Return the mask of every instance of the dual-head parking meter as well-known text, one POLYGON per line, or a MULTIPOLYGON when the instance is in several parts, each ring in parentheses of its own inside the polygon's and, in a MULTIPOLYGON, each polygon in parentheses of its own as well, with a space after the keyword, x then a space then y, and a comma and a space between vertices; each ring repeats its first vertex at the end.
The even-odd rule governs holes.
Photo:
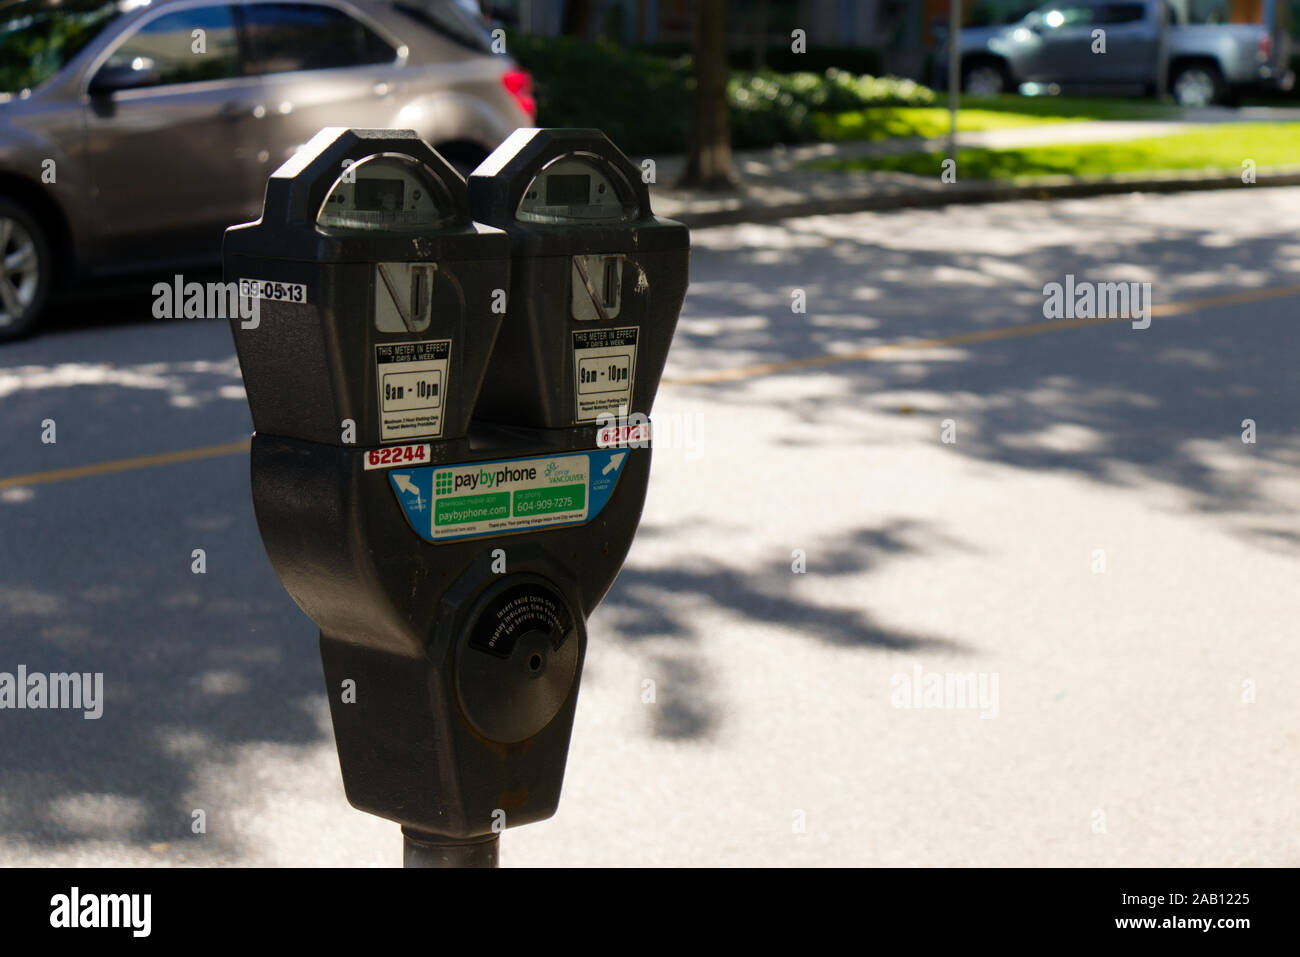
POLYGON ((321 653, 346 794, 354 806, 402 824, 408 865, 496 864, 499 830, 549 817, 557 808, 587 640, 586 622, 621 568, 639 520, 651 464, 647 429, 623 424, 650 412, 687 284, 688 234, 684 225, 653 217, 640 171, 597 130, 516 130, 466 181, 412 131, 325 129, 270 177, 262 219, 226 231, 225 276, 258 301, 257 320, 231 320, 255 430, 251 448, 252 498, 267 552, 287 591, 320 628, 321 653))

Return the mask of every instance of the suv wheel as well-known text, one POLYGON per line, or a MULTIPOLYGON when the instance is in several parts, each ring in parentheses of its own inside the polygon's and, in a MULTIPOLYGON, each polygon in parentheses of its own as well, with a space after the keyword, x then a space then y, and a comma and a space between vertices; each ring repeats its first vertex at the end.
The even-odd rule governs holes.
POLYGON ((26 209, 6 200, 0 200, 0 340, 14 339, 28 332, 43 310, 48 294, 52 269, 50 250, 44 229, 26 209))
POLYGON ((1182 107, 1193 108, 1205 107, 1221 102, 1224 98, 1224 81, 1221 73, 1215 65, 1207 63, 1190 63, 1175 68, 1170 84, 1170 90, 1177 104, 1182 107))

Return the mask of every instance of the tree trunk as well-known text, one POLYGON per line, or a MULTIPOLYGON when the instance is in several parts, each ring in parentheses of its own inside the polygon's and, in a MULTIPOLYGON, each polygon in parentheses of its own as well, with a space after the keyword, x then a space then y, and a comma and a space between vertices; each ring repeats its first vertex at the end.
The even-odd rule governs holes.
POLYGON ((728 75, 726 26, 725 22, 726 0, 697 0, 694 39, 694 69, 695 85, 686 169, 680 185, 711 190, 733 190, 739 185, 733 173, 726 87, 728 75))

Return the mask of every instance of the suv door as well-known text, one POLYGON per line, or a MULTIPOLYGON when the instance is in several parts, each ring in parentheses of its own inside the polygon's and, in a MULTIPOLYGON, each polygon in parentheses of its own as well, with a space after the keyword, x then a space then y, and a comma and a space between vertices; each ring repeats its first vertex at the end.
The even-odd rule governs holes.
POLYGON ((169 5, 132 26, 87 73, 84 98, 90 173, 97 211, 102 221, 100 258, 124 265, 151 262, 216 261, 219 257, 222 232, 227 226, 257 218, 266 172, 256 153, 251 129, 262 111, 258 79, 244 76, 234 11, 230 4, 193 4, 180 7, 169 5), (96 92, 100 82, 116 87, 113 92, 96 92))
POLYGON ((265 91, 268 116, 260 132, 276 168, 323 127, 382 127, 391 125, 396 104, 394 94, 408 50, 398 39, 386 36, 353 9, 333 4, 287 0, 252 2, 241 5, 250 71, 259 75, 265 91))
POLYGON ((1096 23, 1105 32, 1106 54, 1097 56, 1098 63, 1097 78, 1108 83, 1154 85, 1157 75, 1157 63, 1160 53, 1161 20, 1163 12, 1158 5, 1138 0, 1102 4, 1098 7, 1096 23))
POLYGON ((1040 37, 1041 45, 1026 78, 1040 82, 1072 83, 1086 80, 1093 73, 1092 52, 1093 6, 1076 2, 1043 7, 1034 13, 1030 28, 1040 37))

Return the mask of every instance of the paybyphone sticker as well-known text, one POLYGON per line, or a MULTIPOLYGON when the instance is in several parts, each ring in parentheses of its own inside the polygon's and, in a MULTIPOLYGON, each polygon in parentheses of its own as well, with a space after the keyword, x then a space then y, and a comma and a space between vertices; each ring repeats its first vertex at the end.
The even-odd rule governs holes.
POLYGON ((603 415, 619 415, 631 405, 632 384, 634 380, 638 331, 637 327, 614 328, 572 332, 575 392, 575 422, 593 422, 603 415))
POLYGON ((442 436, 443 431, 444 403, 448 382, 451 340, 431 340, 420 342, 376 345, 376 380, 379 393, 379 412, 382 441, 442 436))
POLYGON ((426 541, 436 542, 587 522, 599 514, 609 500, 629 454, 627 450, 608 449, 550 456, 416 468, 397 468, 388 472, 389 481, 413 529, 426 541))

